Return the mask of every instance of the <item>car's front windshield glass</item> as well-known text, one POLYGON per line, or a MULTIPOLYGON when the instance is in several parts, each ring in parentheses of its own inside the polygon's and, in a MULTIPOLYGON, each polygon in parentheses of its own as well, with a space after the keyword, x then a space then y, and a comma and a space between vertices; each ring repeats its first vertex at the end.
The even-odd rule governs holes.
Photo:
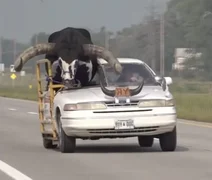
POLYGON ((155 82, 154 76, 150 70, 143 64, 137 63, 121 63, 123 67, 123 72, 119 76, 109 64, 103 64, 102 66, 105 73, 106 80, 107 86, 122 85, 132 86, 136 86, 139 85, 143 77, 145 85, 156 85, 156 80, 155 82))

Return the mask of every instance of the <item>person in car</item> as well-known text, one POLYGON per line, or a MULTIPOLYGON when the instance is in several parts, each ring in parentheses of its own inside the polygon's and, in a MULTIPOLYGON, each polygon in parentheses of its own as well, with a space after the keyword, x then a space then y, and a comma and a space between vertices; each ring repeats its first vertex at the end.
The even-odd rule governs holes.
POLYGON ((119 76, 118 82, 125 82, 123 83, 132 82, 141 82, 142 78, 143 79, 139 74, 139 73, 131 71, 130 69, 126 68, 123 70, 123 72, 120 77, 119 76))

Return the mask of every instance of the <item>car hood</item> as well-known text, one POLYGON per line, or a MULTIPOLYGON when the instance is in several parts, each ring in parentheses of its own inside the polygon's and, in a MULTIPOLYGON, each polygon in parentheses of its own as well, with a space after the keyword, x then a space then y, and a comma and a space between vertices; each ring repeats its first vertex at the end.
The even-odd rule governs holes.
MULTIPOLYGON (((56 95, 58 97, 59 94, 60 100, 71 103, 69 102, 75 103, 79 102, 98 101, 109 101, 114 100, 114 98, 108 96, 103 93, 100 87, 91 87, 87 88, 79 89, 65 91, 61 92, 56 95)), ((160 86, 144 86, 142 90, 139 94, 136 95, 131 97, 132 101, 134 99, 157 99, 172 98, 172 97, 171 93, 168 90, 164 92, 160 86)), ((132 88, 136 88, 134 87, 129 87, 132 88)))

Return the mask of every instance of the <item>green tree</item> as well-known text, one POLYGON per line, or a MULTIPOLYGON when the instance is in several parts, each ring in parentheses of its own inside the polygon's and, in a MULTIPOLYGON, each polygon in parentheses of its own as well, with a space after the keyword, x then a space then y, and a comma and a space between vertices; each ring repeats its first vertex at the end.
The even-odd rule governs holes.
POLYGON ((168 61, 167 65, 168 63, 169 69, 174 57, 171 57, 174 51, 174 49, 179 47, 184 48, 193 48, 197 49, 197 51, 202 53, 203 55, 201 59, 203 62, 203 66, 204 70, 210 73, 212 69, 212 54, 211 56, 212 48, 212 17, 210 12, 212 12, 212 1, 206 0, 171 0, 168 4, 168 8, 166 14, 166 33, 167 31, 166 40, 166 58, 168 61))

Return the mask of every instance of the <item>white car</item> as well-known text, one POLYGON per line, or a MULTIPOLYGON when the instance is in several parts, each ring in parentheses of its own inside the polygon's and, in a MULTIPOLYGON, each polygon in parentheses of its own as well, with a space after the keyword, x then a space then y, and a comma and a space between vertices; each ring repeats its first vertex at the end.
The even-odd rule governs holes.
POLYGON ((96 84, 84 88, 69 90, 65 90, 57 93, 54 98, 54 102, 53 113, 57 123, 57 131, 59 139, 60 152, 74 152, 75 150, 77 138, 84 139, 90 139, 97 140, 101 138, 117 138, 138 137, 138 142, 141 147, 152 147, 154 138, 159 138, 160 144, 162 151, 174 151, 177 143, 176 126, 177 116, 173 97, 168 88, 168 85, 172 83, 171 77, 159 78, 148 65, 139 59, 125 58, 118 58, 119 62, 124 66, 124 72, 122 75, 118 76, 108 64, 103 59, 99 59, 100 62, 106 77, 105 85, 108 89, 112 90, 118 87, 122 87, 122 91, 126 87, 132 88, 138 86, 140 81, 131 82, 140 76, 144 79, 144 84, 142 90, 136 94, 129 96, 125 93, 120 91, 122 94, 111 96, 105 94, 98 82, 98 76, 95 77, 96 84), (120 76, 125 75, 128 71, 131 75, 137 73, 137 77, 125 77, 125 79, 120 76))

